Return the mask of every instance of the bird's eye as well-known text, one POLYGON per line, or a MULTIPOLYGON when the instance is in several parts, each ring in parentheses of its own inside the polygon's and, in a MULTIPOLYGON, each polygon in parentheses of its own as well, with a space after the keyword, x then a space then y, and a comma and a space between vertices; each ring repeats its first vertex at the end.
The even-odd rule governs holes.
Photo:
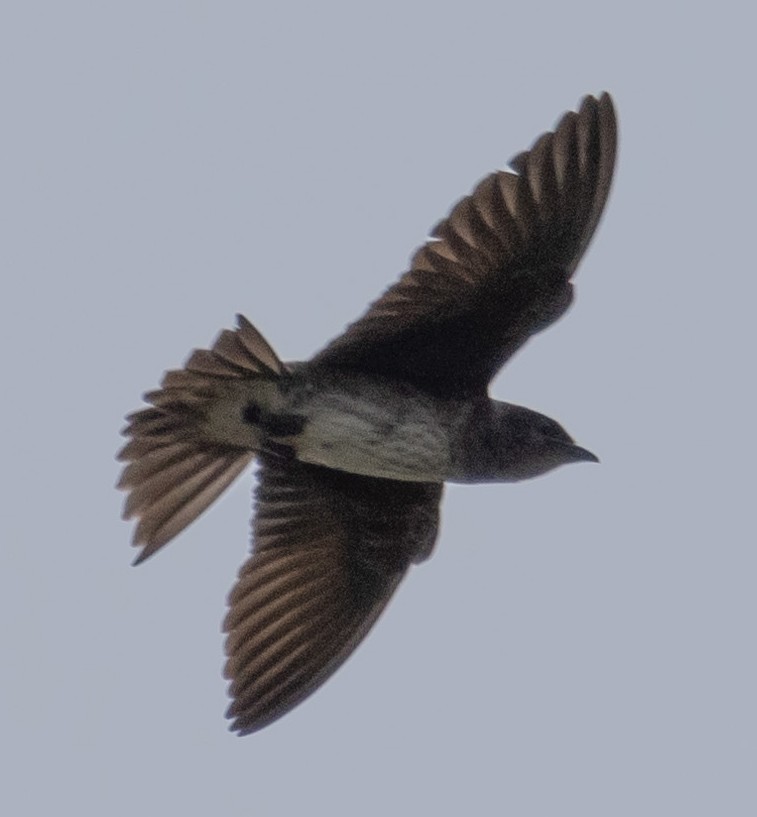
POLYGON ((545 418, 541 425, 540 431, 545 436, 557 440, 569 441, 569 437, 563 428, 556 422, 548 418, 545 418))

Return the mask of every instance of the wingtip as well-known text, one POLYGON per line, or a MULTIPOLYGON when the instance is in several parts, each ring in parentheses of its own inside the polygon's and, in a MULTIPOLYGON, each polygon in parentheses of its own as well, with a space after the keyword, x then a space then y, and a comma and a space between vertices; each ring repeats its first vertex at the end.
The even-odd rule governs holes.
POLYGON ((149 541, 145 536, 138 524, 132 536, 131 543, 132 548, 138 548, 139 551, 132 561, 130 566, 134 567, 144 562, 159 549, 154 541, 149 541))
POLYGON ((140 552, 133 560, 131 563, 131 567, 136 567, 142 563, 151 555, 145 546, 140 552))
POLYGON ((261 730, 259 728, 249 727, 244 727, 237 725, 237 721, 235 719, 228 727, 228 731, 232 733, 236 738, 241 738, 249 735, 261 730))
POLYGON ((600 105, 607 106, 614 108, 614 103, 612 94, 607 90, 600 92, 597 98, 600 105))
POLYGON ((612 94, 607 91, 602 91, 596 95, 588 94, 582 98, 577 109, 579 114, 585 110, 593 108, 597 113, 605 131, 609 128, 617 131, 617 117, 616 108, 612 94))
POLYGON ((600 94, 598 101, 598 107, 601 121, 606 129, 610 128, 615 135, 617 132, 617 112, 613 97, 609 92, 605 91, 600 94))

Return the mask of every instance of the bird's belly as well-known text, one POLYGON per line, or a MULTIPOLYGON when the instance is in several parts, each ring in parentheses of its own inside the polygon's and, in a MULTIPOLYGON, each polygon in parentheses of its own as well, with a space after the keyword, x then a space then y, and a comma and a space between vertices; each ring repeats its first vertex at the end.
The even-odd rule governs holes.
POLYGON ((408 481, 442 482, 449 475, 450 455, 448 435, 431 405, 419 405, 411 401, 370 402, 348 395, 332 394, 322 396, 308 406, 307 419, 300 433, 288 442, 299 460, 357 474, 408 481))

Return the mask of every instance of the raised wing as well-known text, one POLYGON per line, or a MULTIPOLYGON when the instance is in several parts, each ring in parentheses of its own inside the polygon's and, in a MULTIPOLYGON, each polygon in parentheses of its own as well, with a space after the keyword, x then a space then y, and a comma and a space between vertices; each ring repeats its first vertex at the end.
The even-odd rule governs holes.
POLYGON ((313 362, 404 380, 441 397, 465 397, 485 392, 490 378, 526 340, 561 316, 572 302, 571 277, 596 228, 610 188, 616 151, 616 119, 610 95, 604 94, 599 98, 585 97, 578 112, 565 113, 554 131, 542 135, 529 151, 516 156, 509 165, 516 173, 501 171, 488 176, 433 229, 431 239, 415 253, 409 271, 369 308, 367 313, 315 357, 313 362))
POLYGON ((264 457, 257 492, 253 554, 240 571, 238 582, 230 594, 228 614, 225 621, 227 661, 225 672, 232 701, 226 716, 234 719, 232 728, 242 734, 257 731, 281 716, 317 689, 349 656, 380 615, 410 564, 428 557, 436 539, 441 485, 401 482, 357 476, 294 462, 283 463, 264 457))

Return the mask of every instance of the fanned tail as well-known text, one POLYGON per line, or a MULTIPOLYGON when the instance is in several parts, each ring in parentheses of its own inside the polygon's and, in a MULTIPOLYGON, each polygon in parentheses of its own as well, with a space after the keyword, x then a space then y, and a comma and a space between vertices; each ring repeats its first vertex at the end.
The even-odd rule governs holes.
POLYGON ((182 369, 165 372, 160 389, 144 394, 144 400, 151 405, 127 416, 127 425, 122 432, 129 439, 116 457, 126 464, 116 487, 128 491, 123 511, 124 519, 137 518, 132 544, 143 548, 134 563, 141 562, 168 542, 193 521, 226 489, 254 458, 257 443, 253 427, 241 435, 230 414, 240 402, 232 397, 256 380, 264 387, 287 375, 287 369, 267 342, 245 317, 237 315, 237 330, 223 330, 209 350, 194 350, 182 369))

